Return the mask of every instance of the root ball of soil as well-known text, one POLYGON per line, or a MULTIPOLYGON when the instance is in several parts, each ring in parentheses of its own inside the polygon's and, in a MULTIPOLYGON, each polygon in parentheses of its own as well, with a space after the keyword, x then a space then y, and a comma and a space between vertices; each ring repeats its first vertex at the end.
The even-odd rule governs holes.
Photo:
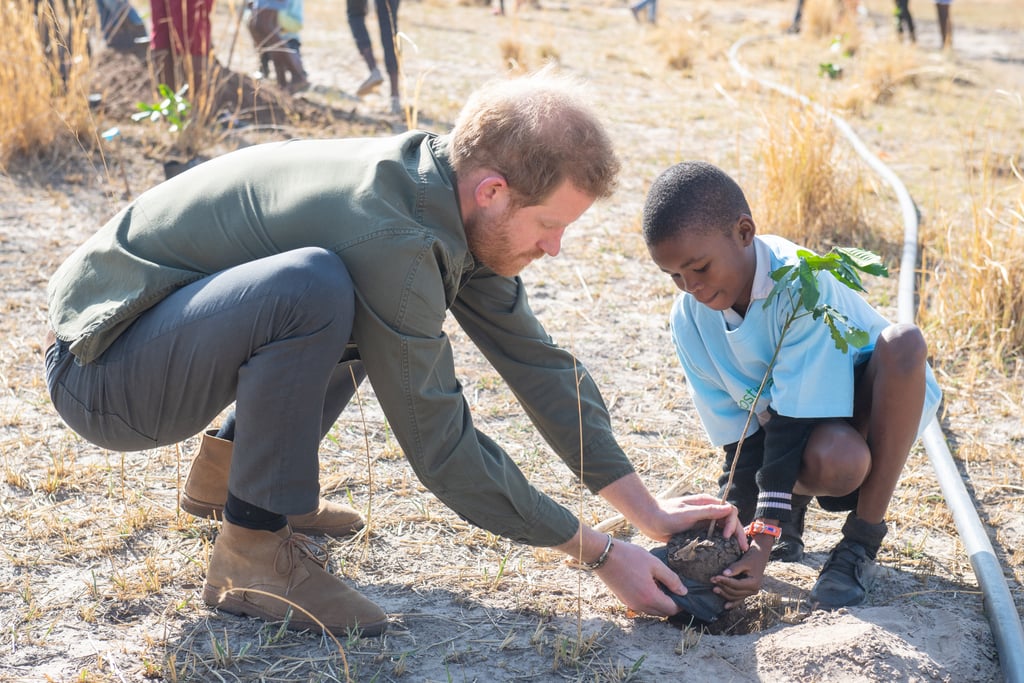
POLYGON ((724 538, 717 529, 709 539, 706 535, 707 526, 701 526, 672 535, 667 545, 668 565, 681 576, 709 584, 711 577, 718 575, 727 567, 741 557, 742 553, 735 537, 724 538))

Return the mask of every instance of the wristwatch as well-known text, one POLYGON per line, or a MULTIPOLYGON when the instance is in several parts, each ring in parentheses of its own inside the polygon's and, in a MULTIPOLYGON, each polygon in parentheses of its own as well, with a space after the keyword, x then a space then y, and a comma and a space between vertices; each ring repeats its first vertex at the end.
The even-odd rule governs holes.
POLYGON ((760 520, 755 520, 745 528, 746 535, 751 537, 762 534, 770 535, 777 539, 781 536, 781 528, 773 525, 769 525, 760 520))

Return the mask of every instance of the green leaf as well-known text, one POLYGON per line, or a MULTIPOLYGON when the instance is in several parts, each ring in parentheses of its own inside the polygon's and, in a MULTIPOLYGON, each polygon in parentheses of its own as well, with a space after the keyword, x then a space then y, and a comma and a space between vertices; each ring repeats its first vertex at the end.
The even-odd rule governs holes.
POLYGON ((838 79, 842 73, 842 66, 829 62, 819 63, 819 76, 826 75, 832 79, 838 79))
POLYGON ((843 334, 838 330, 833 314, 834 309, 827 305, 823 305, 816 308, 813 313, 814 320, 821 320, 829 330, 831 336, 836 346, 842 350, 841 345, 843 342, 843 334))
POLYGON ((832 271, 832 275, 839 281, 851 289, 862 292, 866 291, 859 276, 854 268, 847 262, 841 261, 835 271, 832 271))
POLYGON ((837 349, 844 353, 848 353, 848 345, 844 336, 837 328, 834 322, 828 320, 827 324, 832 338, 837 349))
POLYGON ((771 277, 777 281, 772 290, 766 298, 762 308, 766 309, 771 305, 772 301, 784 291, 790 287, 797 274, 792 266, 787 265, 772 271, 771 277))
POLYGON ((806 263, 813 271, 828 270, 833 269, 838 261, 838 257, 832 252, 823 256, 807 250, 802 249, 798 249, 797 252, 798 259, 806 263))
POLYGON ((856 268, 871 275, 884 277, 888 277, 889 273, 880 256, 867 250, 853 247, 837 247, 832 249, 845 261, 852 261, 856 268))
POLYGON ((801 259, 799 266, 799 294, 801 303, 806 310, 812 311, 817 304, 820 297, 817 281, 813 270, 805 259, 801 259))
POLYGON ((847 332, 845 336, 849 344, 857 348, 862 348, 868 344, 870 340, 869 333, 866 331, 852 326, 847 328, 847 332))
POLYGON ((168 85, 161 83, 156 87, 162 99, 153 105, 141 102, 135 104, 140 113, 132 115, 132 119, 136 121, 149 120, 157 123, 162 119, 166 121, 170 132, 175 133, 180 132, 187 124, 187 116, 192 104, 182 96, 189 90, 187 84, 174 93, 168 85))
MULTIPOLYGON (((838 350, 848 354, 850 345, 859 348, 869 343, 869 333, 852 325, 844 314, 827 304, 819 304, 821 295, 816 273, 824 271, 829 272, 842 284, 857 291, 865 291, 858 271, 874 274, 888 274, 879 256, 866 250, 854 248, 832 248, 828 254, 822 256, 805 249, 797 249, 798 262, 775 269, 770 275, 776 284, 764 302, 765 308, 784 291, 788 290, 797 295, 798 305, 811 314, 814 320, 819 320, 828 327, 830 335, 838 350)), ((790 321, 799 316, 795 309, 790 314, 790 321)))
POLYGON ((860 348, 864 347, 870 340, 868 332, 852 325, 847 317, 841 312, 829 305, 823 304, 814 310, 814 319, 821 319, 828 327, 836 348, 844 353, 849 352, 849 346, 860 348))
POLYGON ((777 282, 781 280, 788 273, 793 269, 793 265, 785 265, 781 266, 770 273, 770 277, 777 282))

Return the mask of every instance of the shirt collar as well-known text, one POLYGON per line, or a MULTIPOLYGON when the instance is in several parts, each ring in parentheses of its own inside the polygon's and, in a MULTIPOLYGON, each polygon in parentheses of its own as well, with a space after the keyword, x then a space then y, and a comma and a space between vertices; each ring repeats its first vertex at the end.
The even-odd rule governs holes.
MULTIPOLYGON (((770 275, 770 268, 771 256, 769 246, 762 240, 755 235, 753 243, 755 254, 755 274, 752 282, 750 306, 756 301, 766 299, 771 292, 775 284, 770 275)), ((743 316, 741 316, 730 307, 722 312, 729 329, 736 329, 743 321, 743 316)))
POLYGON ((752 285, 751 301, 760 300, 767 298, 775 286, 775 282, 771 277, 771 252, 767 243, 755 235, 754 239, 756 263, 755 274, 752 285))

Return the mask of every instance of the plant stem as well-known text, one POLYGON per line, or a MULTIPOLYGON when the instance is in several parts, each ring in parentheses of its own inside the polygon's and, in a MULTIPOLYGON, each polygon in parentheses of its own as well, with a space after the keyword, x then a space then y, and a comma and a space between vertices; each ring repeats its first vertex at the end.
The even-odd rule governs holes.
MULTIPOLYGON (((749 426, 755 414, 757 403, 767 384, 782 347, 782 342, 794 321, 808 313, 798 314, 798 306, 794 305, 784 324, 776 347, 762 378, 760 385, 753 399, 731 464, 727 480, 723 490, 721 501, 724 505, 727 501, 728 496, 749 426)), ((716 520, 711 520, 706 537, 711 538, 716 525, 716 520)), ((792 302, 792 292, 790 298, 792 302)))

